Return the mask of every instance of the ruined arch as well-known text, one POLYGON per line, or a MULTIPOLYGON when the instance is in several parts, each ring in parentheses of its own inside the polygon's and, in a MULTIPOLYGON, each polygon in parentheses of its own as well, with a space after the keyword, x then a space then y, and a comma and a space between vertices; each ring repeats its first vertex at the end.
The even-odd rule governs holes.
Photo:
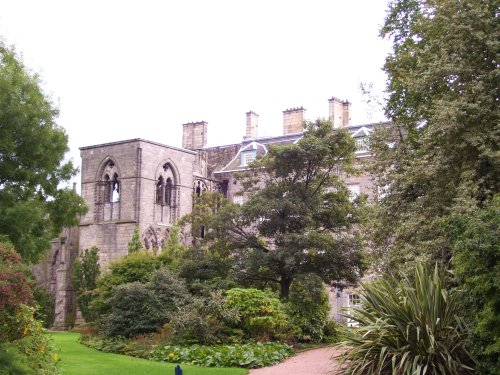
POLYGON ((108 155, 101 162, 97 170, 95 181, 95 217, 96 221, 109 221, 119 219, 119 203, 121 199, 121 192, 122 188, 121 183, 121 172, 118 163, 113 157, 108 155))
POLYGON ((180 177, 179 172, 175 164, 172 160, 168 159, 163 161, 158 165, 155 177, 155 219, 157 222, 172 223, 178 218, 178 206, 180 182, 180 177))
POLYGON ((142 242, 145 249, 149 250, 158 249, 159 245, 158 237, 156 232, 154 228, 150 226, 146 230, 143 234, 142 237, 142 242))

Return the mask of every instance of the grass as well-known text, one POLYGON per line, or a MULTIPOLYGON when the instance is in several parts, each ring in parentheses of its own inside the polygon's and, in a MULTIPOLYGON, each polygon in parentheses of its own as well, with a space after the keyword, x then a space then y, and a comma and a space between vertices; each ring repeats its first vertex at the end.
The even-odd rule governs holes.
MULTIPOLYGON (((60 360, 59 365, 62 370, 62 375, 155 375, 174 375, 176 365, 167 363, 150 361, 143 359, 121 355, 101 352, 78 343, 79 333, 55 332, 52 335, 60 360)), ((195 366, 181 365, 183 371, 183 375, 244 375, 248 373, 248 370, 239 368, 204 368, 195 366)))

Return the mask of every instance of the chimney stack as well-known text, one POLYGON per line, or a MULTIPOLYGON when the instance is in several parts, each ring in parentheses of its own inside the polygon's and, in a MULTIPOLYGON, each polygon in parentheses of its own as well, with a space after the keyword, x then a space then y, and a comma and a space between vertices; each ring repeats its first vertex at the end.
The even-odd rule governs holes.
POLYGON ((246 113, 246 134, 244 138, 245 139, 254 139, 258 137, 258 121, 259 115, 252 111, 250 111, 246 113))
POLYGON ((337 98, 333 97, 329 101, 329 118, 334 128, 344 127, 349 125, 350 119, 350 107, 351 103, 346 100, 343 101, 337 98))
POLYGON ((304 131, 304 114, 306 110, 302 106, 297 108, 293 108, 283 111, 283 131, 284 135, 299 133, 304 131))
POLYGON ((206 146, 207 142, 207 122, 203 121, 198 122, 192 122, 183 124, 183 134, 182 147, 186 149, 200 149, 206 146))

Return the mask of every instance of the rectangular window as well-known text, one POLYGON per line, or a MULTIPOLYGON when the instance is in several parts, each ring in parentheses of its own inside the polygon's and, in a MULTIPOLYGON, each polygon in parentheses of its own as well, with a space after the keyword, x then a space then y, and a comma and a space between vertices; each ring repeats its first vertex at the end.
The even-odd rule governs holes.
POLYGON ((367 151, 368 149, 368 140, 366 136, 362 137, 355 137, 356 149, 358 151, 367 151))
POLYGON ((243 152, 241 155, 241 166, 247 166, 256 159, 256 155, 255 151, 252 150, 252 151, 243 152))
POLYGON ((348 184, 347 187, 349 191, 349 198, 351 201, 355 199, 359 196, 360 192, 360 185, 358 184, 348 184))
POLYGON ((233 198, 233 203, 241 205, 244 203, 244 197, 241 195, 234 195, 233 198))

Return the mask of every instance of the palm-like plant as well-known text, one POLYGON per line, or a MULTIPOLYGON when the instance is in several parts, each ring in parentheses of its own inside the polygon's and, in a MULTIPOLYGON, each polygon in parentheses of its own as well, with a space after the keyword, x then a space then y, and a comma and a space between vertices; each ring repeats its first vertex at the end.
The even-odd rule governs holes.
POLYGON ((446 289, 445 277, 439 273, 437 266, 432 274, 427 273, 419 264, 415 271, 415 277, 413 281, 406 277, 399 279, 389 276, 370 284, 363 285, 362 302, 360 308, 353 308, 348 317, 359 323, 359 328, 351 333, 341 345, 349 348, 343 359, 344 367, 343 374, 387 374, 410 375, 439 374, 472 374, 474 362, 464 346, 465 339, 467 332, 462 320, 456 314, 458 293, 446 289))

